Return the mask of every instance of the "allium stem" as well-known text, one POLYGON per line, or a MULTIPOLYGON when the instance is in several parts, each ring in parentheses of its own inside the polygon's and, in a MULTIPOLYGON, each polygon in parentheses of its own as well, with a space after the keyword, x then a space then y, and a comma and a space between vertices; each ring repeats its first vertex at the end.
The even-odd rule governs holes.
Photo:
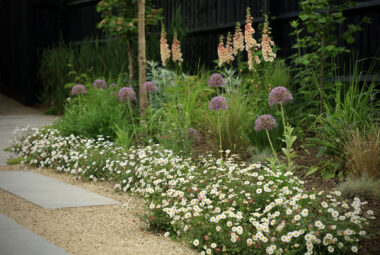
POLYGON ((130 104, 129 100, 127 103, 128 104, 129 112, 131 117, 132 123, 133 128, 136 141, 136 144, 138 144, 138 141, 136 129, 134 122, 134 120, 131 107, 130 104))
POLYGON ((218 110, 217 112, 217 116, 218 128, 219 142, 219 146, 221 157, 222 159, 223 157, 223 152, 222 145, 221 134, 220 119, 220 114, 218 110))
POLYGON ((273 152, 278 163, 279 165, 280 163, 280 162, 277 156, 277 155, 276 151, 275 151, 270 138, 269 133, 267 129, 265 129, 265 131, 267 135, 267 137, 269 141, 272 151, 273 152))
POLYGON ((280 104, 281 110, 282 119, 283 123, 284 131, 285 133, 285 124, 286 126, 285 120, 283 106, 284 105, 280 104))

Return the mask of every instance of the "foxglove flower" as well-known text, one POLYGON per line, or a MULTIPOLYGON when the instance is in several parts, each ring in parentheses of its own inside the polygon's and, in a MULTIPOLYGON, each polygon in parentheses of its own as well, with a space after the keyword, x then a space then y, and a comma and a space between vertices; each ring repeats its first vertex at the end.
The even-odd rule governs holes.
POLYGON ((265 16, 265 20, 262 33, 262 40, 261 45, 262 49, 262 53, 264 61, 268 62, 272 62, 276 58, 276 54, 272 52, 272 47, 270 47, 274 45, 274 43, 269 36, 270 32, 270 29, 267 16, 265 16))
POLYGON ((118 95, 119 101, 122 102, 134 100, 136 99, 136 94, 132 87, 123 87, 119 90, 118 95))
POLYGON ((273 89, 272 89, 269 95, 268 101, 270 106, 273 107, 273 105, 278 104, 284 105, 287 103, 288 103, 292 102, 293 98, 293 97, 290 91, 284 87, 280 86, 273 89))
POLYGON ((157 91, 158 88, 157 87, 155 83, 151 81, 146 81, 145 83, 144 81, 143 88, 149 93, 153 91, 157 91))
POLYGON ((94 88, 99 89, 97 88, 106 89, 107 85, 107 84, 104 80, 100 79, 98 79, 94 81, 93 86, 94 88))
POLYGON ((166 34, 166 32, 164 26, 162 26, 161 36, 160 43, 160 52, 162 64, 163 67, 165 67, 167 62, 170 58, 170 54, 171 52, 167 43, 166 34))
POLYGON ((237 56, 239 51, 242 52, 244 49, 244 36, 240 27, 240 23, 238 22, 236 23, 235 32, 233 37, 233 41, 234 55, 237 56))
POLYGON ((174 36, 172 44, 172 59, 174 63, 177 63, 178 61, 178 64, 180 67, 183 61, 180 45, 180 41, 177 39, 177 35, 178 34, 174 33, 174 36))
POLYGON ((77 84, 73 86, 71 91, 71 95, 87 94, 85 93, 87 93, 86 90, 85 86, 81 84, 77 84))
POLYGON ((199 131, 193 128, 189 128, 188 130, 189 136, 190 139, 194 141, 195 144, 199 144, 200 142, 200 133, 198 132, 199 131))
POLYGON ((274 118, 274 117, 269 114, 265 114, 258 117, 255 122, 255 126, 254 127, 256 131, 259 131, 263 129, 269 130, 274 128, 278 126, 278 124, 274 118))
POLYGON ((246 16, 245 34, 244 39, 245 37, 246 50, 248 54, 248 62, 249 70, 255 70, 254 67, 254 61, 252 60, 255 60, 256 64, 260 64, 260 60, 257 55, 253 53, 258 50, 260 46, 254 38, 255 31, 253 27, 252 28, 252 23, 253 17, 252 17, 250 12, 250 8, 248 6, 246 16))
POLYGON ((220 67, 225 63, 230 64, 230 62, 234 60, 234 56, 233 54, 234 48, 233 50, 232 43, 231 35, 232 34, 228 33, 226 41, 226 44, 224 44, 224 37, 222 36, 220 36, 220 40, 217 51, 219 60, 218 65, 220 67))
POLYGON ((245 32, 245 38, 246 50, 248 51, 252 49, 257 50, 260 46, 254 38, 255 31, 253 27, 252 28, 252 23, 253 17, 251 16, 250 9, 251 8, 247 7, 246 19, 245 32))
POLYGON ((215 74, 212 74, 208 80, 208 86, 213 87, 219 87, 224 85, 225 83, 225 81, 222 75, 218 73, 213 73, 215 74))
POLYGON ((215 97, 210 101, 209 108, 210 110, 217 111, 221 109, 227 109, 228 107, 228 105, 226 99, 223 97, 217 96, 219 97, 215 97))

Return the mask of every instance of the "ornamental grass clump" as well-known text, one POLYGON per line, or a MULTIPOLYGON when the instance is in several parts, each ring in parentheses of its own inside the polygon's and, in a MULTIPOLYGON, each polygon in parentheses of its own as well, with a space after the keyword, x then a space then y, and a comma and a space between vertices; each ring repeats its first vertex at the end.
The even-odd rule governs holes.
POLYGON ((218 73, 215 73, 211 75, 210 78, 209 78, 207 83, 209 87, 220 87, 224 85, 225 85, 225 80, 222 75, 218 73))
POLYGON ((71 91, 71 95, 76 96, 74 95, 86 94, 87 92, 85 86, 81 84, 77 84, 73 86, 71 91))
POLYGON ((93 86, 96 89, 105 89, 107 88, 107 84, 104 80, 100 79, 98 79, 94 81, 93 86))
POLYGON ((165 236, 183 240, 203 254, 330 254, 353 254, 358 253, 360 239, 368 236, 366 228, 375 218, 373 210, 363 210, 367 203, 356 197, 352 200, 342 199, 340 191, 322 192, 306 192, 300 179, 291 172, 273 169, 261 164, 249 164, 238 160, 237 155, 230 155, 224 160, 211 157, 202 157, 195 161, 191 158, 180 157, 156 144, 150 144, 144 147, 132 147, 126 151, 101 136, 91 139, 72 135, 65 137, 59 131, 52 129, 42 131, 35 129, 33 133, 21 136, 12 143, 12 151, 24 157, 24 162, 39 167, 49 167, 61 172, 66 172, 88 181, 103 180, 113 180, 115 190, 130 191, 145 198, 149 212, 148 218, 150 226, 165 232, 165 236))

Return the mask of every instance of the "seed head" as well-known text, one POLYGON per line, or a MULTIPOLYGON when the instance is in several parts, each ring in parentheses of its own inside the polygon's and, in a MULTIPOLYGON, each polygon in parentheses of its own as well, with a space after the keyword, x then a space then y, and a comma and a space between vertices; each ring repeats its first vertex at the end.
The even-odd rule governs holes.
POLYGON ((77 84, 73 86, 71 92, 72 95, 85 94, 87 93, 86 90, 85 86, 81 84, 77 84))
POLYGON ((145 83, 144 81, 143 88, 149 93, 153 91, 157 91, 158 88, 157 87, 155 83, 151 81, 146 81, 145 83))
POLYGON ((106 89, 107 85, 107 84, 104 80, 100 79, 98 79, 94 81, 93 86, 93 87, 97 89, 98 88, 106 89))
POLYGON ((292 102, 293 98, 293 97, 290 91, 284 87, 280 86, 273 89, 272 89, 269 95, 268 101, 270 106, 273 107, 273 105, 278 104, 284 105, 287 103, 288 103, 292 102))
POLYGON ((119 101, 122 102, 126 101, 135 100, 136 98, 136 94, 132 87, 123 87, 119 90, 118 95, 119 101))
POLYGON ((215 74, 212 74, 208 80, 208 86, 213 87, 219 87, 224 85, 225 83, 225 81, 222 75, 218 73, 213 73, 215 74))
POLYGON ((265 114, 258 117, 255 122, 255 126, 254 127, 256 131, 259 131, 263 129, 269 130, 274 128, 278 126, 278 124, 274 118, 274 117, 269 114, 265 114))
POLYGON ((210 110, 217 111, 221 109, 227 109, 228 107, 228 105, 226 99, 223 97, 217 96, 219 97, 215 97, 210 101, 209 108, 210 110))

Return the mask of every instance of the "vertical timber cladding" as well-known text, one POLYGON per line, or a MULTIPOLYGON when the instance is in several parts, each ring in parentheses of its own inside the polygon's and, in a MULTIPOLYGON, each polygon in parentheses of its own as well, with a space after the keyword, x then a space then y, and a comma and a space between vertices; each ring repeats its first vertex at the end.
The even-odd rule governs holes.
POLYGON ((38 86, 38 49, 47 45, 58 42, 59 38, 59 16, 62 0, 54 1, 50 0, 3 0, 1 3, 1 29, 3 36, 7 40, 2 40, 1 49, 1 91, 10 96, 27 105, 31 105, 36 101, 38 86))
POLYGON ((96 6, 99 0, 66 0, 65 12, 64 37, 65 41, 73 41, 78 42, 86 38, 96 37, 101 35, 101 30, 97 29, 97 25, 100 20, 100 14, 98 14, 96 10, 96 6))
MULTIPOLYGON (((184 23, 191 32, 191 36, 188 40, 188 46, 191 41, 191 49, 183 47, 184 59, 194 65, 199 61, 211 69, 215 66, 213 62, 217 57, 217 47, 220 35, 226 35, 229 30, 233 34, 235 24, 238 20, 243 25, 245 22, 245 17, 246 7, 250 6, 254 19, 254 28, 257 30, 258 23, 263 21, 263 13, 268 13, 270 17, 276 18, 270 21, 272 29, 272 35, 276 44, 279 48, 278 56, 283 57, 287 57, 294 53, 291 47, 294 42, 294 38, 290 38, 289 33, 293 31, 289 24, 291 20, 297 18, 300 10, 299 5, 300 0, 193 0, 152 0, 156 7, 163 9, 164 22, 167 27, 172 20, 176 8, 180 7, 182 11, 182 16, 184 23)), ((354 47, 359 50, 359 58, 364 58, 378 56, 378 50, 380 43, 380 1, 376 0, 356 0, 357 6, 343 14, 348 17, 349 22, 358 24, 363 16, 369 16, 373 22, 369 25, 364 25, 364 30, 354 36, 356 40, 355 45, 349 45, 350 48, 354 47)))

